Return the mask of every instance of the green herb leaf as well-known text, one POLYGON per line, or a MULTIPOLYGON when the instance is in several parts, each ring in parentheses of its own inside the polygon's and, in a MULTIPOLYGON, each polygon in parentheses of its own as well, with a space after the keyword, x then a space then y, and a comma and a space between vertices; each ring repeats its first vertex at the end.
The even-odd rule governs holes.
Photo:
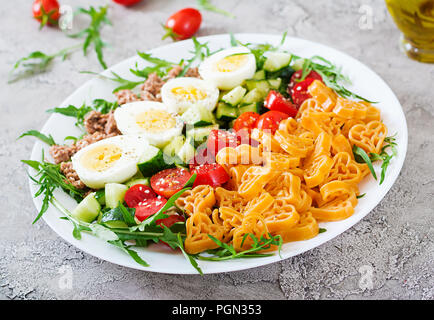
POLYGON ((367 193, 364 193, 355 197, 358 199, 359 199, 363 198, 366 194, 367 193))
POLYGON ((121 249, 125 252, 129 254, 136 262, 143 266, 147 267, 151 266, 139 256, 137 252, 131 249, 130 250, 130 246, 126 246, 121 240, 109 240, 108 242, 113 245, 121 249))
POLYGON ((235 18, 235 16, 229 12, 226 11, 217 7, 212 4, 211 4, 209 0, 197 0, 197 3, 199 7, 205 10, 217 13, 231 18, 235 18))
POLYGON ((370 170, 376 181, 377 179, 377 177, 370 158, 369 157, 365 151, 361 148, 355 145, 354 145, 352 150, 354 155, 357 162, 361 163, 365 162, 370 170))
POLYGON ((24 133, 20 136, 17 138, 19 139, 25 136, 33 136, 39 139, 45 143, 51 146, 56 144, 52 136, 50 135, 47 136, 36 130, 30 130, 24 133))
POLYGON ((189 59, 186 61, 187 63, 184 67, 182 71, 178 76, 179 77, 180 77, 184 76, 188 69, 192 67, 195 63, 201 62, 207 57, 211 54, 207 41, 206 43, 202 44, 194 37, 190 38, 193 42, 194 46, 193 57, 189 59))
POLYGON ((84 104, 79 108, 78 108, 72 105, 70 105, 66 107, 56 107, 52 109, 49 109, 45 112, 52 113, 58 113, 67 116, 76 118, 77 120, 75 124, 77 126, 82 126, 84 123, 84 119, 87 113, 88 113, 93 110, 93 108, 84 104))
POLYGON ((325 228, 319 228, 319 233, 323 233, 327 231, 325 228))

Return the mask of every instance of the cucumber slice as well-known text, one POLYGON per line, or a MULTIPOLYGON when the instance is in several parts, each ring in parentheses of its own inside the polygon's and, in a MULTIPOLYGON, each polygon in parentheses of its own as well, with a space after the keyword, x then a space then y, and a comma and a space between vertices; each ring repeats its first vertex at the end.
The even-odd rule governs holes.
POLYGON ((291 61, 292 57, 292 55, 288 53, 282 52, 267 52, 266 55, 266 59, 264 65, 264 70, 271 72, 277 71, 289 65, 291 61))
POLYGON ((164 162, 168 165, 166 166, 171 166, 174 164, 178 163, 182 163, 182 162, 178 157, 177 155, 180 150, 184 144, 185 142, 185 137, 182 135, 174 138, 172 140, 163 150, 164 162))
POLYGON ((257 80, 262 80, 266 79, 266 75, 265 70, 260 70, 258 71, 257 71, 254 75, 252 79, 257 80))
POLYGON ((142 178, 140 179, 132 179, 127 182, 126 181, 126 186, 129 188, 133 186, 133 185, 142 184, 147 185, 145 186, 150 186, 149 178, 142 178))
POLYGON ((186 133, 187 138, 191 137, 194 141, 195 142, 195 146, 197 146, 205 142, 207 139, 212 130, 215 130, 219 128, 219 127, 218 123, 214 125, 205 127, 201 127, 189 129, 186 133))
POLYGON ((264 98, 264 96, 260 90, 256 88, 254 88, 254 89, 248 92, 243 98, 241 102, 241 105, 250 104, 255 102, 259 102, 263 100, 264 98))
POLYGON ((115 183, 109 183, 105 185, 105 189, 106 205, 109 208, 113 208, 117 207, 119 202, 123 203, 125 194, 128 189, 127 185, 115 183))
POLYGON ((224 103, 225 102, 219 102, 217 108, 216 115, 217 119, 226 120, 224 121, 229 121, 235 118, 237 118, 237 108, 236 108, 224 103))
POLYGON ((281 78, 277 78, 275 79, 269 79, 268 82, 270 86, 271 89, 277 89, 275 90, 279 89, 282 82, 282 79, 281 78))
POLYGON ((235 106, 239 104, 244 96, 247 90, 244 88, 240 86, 237 86, 222 97, 222 101, 232 106, 235 106))
POLYGON ((177 155, 180 160, 184 163, 189 163, 189 161, 195 156, 194 140, 192 137, 188 137, 185 142, 184 144, 178 152, 177 155))
POLYGON ((250 80, 246 80, 246 85, 249 91, 251 91, 254 89, 258 89, 263 96, 266 96, 269 90, 270 90, 270 86, 267 80, 256 80, 248 79, 250 80))
POLYGON ((95 220, 98 216, 101 209, 100 203, 98 201, 95 197, 95 193, 90 193, 89 195, 84 198, 72 212, 72 215, 79 220, 83 221, 84 222, 90 223, 95 220))
POLYGON ((159 148, 155 148, 146 153, 146 157, 143 157, 138 165, 139 170, 143 176, 139 177, 133 177, 131 180, 139 179, 145 177, 149 177, 156 173, 169 167, 169 166, 165 161, 164 154, 159 148))
POLYGON ((181 118, 186 124, 196 126, 207 126, 215 123, 215 119, 214 116, 211 111, 204 107, 199 105, 192 105, 188 110, 184 112, 181 118))
POLYGON ((303 67, 303 65, 305 61, 305 59, 299 59, 295 60, 295 61, 291 67, 296 71, 298 71, 302 69, 303 67))
POLYGON ((102 223, 108 227, 113 228, 128 228, 128 226, 125 222, 117 220, 115 220, 111 221, 104 222, 102 223))
POLYGON ((246 105, 243 106, 239 108, 239 113, 240 115, 245 112, 251 112, 260 113, 260 108, 262 104, 262 102, 256 102, 246 105))

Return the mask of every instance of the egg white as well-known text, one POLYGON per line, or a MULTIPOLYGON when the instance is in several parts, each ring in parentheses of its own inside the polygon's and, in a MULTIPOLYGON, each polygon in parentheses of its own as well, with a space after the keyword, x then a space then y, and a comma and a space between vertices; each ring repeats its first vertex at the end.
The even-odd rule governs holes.
POLYGON ((199 105, 204 107, 211 111, 215 110, 219 95, 219 90, 214 84, 201 79, 189 77, 178 77, 170 80, 164 84, 161 90, 162 102, 169 107, 175 110, 180 114, 183 114, 191 105, 199 105), (196 96, 196 97, 191 94, 178 94, 172 91, 176 89, 180 89, 188 92, 192 90, 193 87, 195 89, 200 93, 201 97, 196 96))
MULTIPOLYGON (((103 188, 108 183, 121 183, 126 181, 135 175, 138 171, 137 164, 147 151, 150 146, 144 137, 137 135, 121 135, 101 140, 95 143, 91 144, 77 152, 72 158, 72 164, 80 179, 86 186, 95 189, 103 188), (105 167, 103 162, 97 162, 105 156, 100 150, 114 150, 120 151, 115 154, 116 159, 104 158, 108 161, 105 167), (92 166, 96 162, 101 166, 92 166)), ((105 155, 110 154, 107 151, 105 155)))
POLYGON ((181 135, 183 127, 183 122, 174 111, 174 109, 162 103, 149 101, 137 101, 135 102, 125 104, 115 110, 114 116, 118 129, 124 134, 139 134, 145 137, 149 144, 160 148, 164 146, 175 137, 181 135), (163 115, 168 117, 165 122, 162 117, 159 124, 157 115, 154 120, 156 120, 158 124, 152 128, 148 128, 153 124, 149 116, 143 118, 138 121, 138 117, 145 114, 157 114, 161 112, 165 114, 163 115))
POLYGON ((206 58, 199 66, 199 72, 202 78, 212 83, 220 89, 225 90, 229 90, 241 84, 244 80, 252 78, 256 70, 256 63, 255 56, 250 51, 250 50, 244 47, 234 47, 220 51, 206 58), (239 66, 234 66, 235 68, 231 71, 227 71, 223 72, 219 70, 219 64, 227 57, 238 55, 239 54, 245 55, 246 62, 239 66))

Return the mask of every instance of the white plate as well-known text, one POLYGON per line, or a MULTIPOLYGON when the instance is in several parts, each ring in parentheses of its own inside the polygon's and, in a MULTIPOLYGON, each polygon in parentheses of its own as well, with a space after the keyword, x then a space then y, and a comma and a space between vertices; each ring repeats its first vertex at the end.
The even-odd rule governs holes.
MULTIPOLYGON (((349 89, 373 101, 379 101, 377 107, 381 109, 381 116, 389 131, 389 135, 397 133, 396 138, 398 153, 389 166, 385 180, 381 186, 370 176, 363 181, 359 192, 367 194, 359 202, 353 215, 345 221, 322 223, 319 226, 328 230, 309 240, 284 244, 281 254, 282 258, 277 255, 265 258, 243 259, 218 262, 198 261, 204 273, 214 273, 234 271, 265 265, 294 256, 316 247, 337 236, 358 222, 372 210, 386 194, 398 176, 405 158, 408 137, 406 120, 400 104, 393 92, 380 77, 366 66, 348 55, 326 46, 301 39, 287 37, 283 48, 302 57, 310 57, 314 55, 320 55, 343 67, 343 71, 354 83, 349 89)), ((70 222, 58 218, 63 215, 51 205, 43 217, 47 224, 62 238, 87 253, 113 263, 132 268, 155 272, 178 274, 196 274, 197 272, 185 259, 182 254, 173 252, 164 245, 153 245, 145 249, 137 249, 141 257, 150 264, 150 267, 143 267, 122 251, 89 234, 83 234, 82 240, 76 240, 72 235, 72 227, 70 222)), ((62 106, 73 105, 80 106, 84 101, 89 102, 96 98, 102 98, 112 101, 116 98, 111 93, 116 84, 109 81, 96 78, 87 82, 64 101, 62 106)), ((42 132, 52 134, 56 141, 62 141, 67 136, 81 134, 74 124, 74 119, 53 113, 43 128, 42 132)), ((176 63, 182 58, 190 58, 193 47, 192 41, 188 40, 171 44, 148 51, 156 56, 176 63)), ((243 42, 280 44, 281 36, 266 34, 236 34, 236 38, 243 42)), ((140 67, 146 64, 136 56, 123 61, 103 73, 109 75, 111 70, 129 79, 133 79, 128 69, 138 61, 140 67)), ((211 51, 230 46, 230 38, 228 34, 203 37, 198 39, 201 43, 208 41, 211 51)), ((62 191, 56 191, 56 197, 69 209, 75 208, 75 202, 62 191)), ((48 156, 48 148, 38 141, 32 150, 31 159, 40 160, 42 148, 48 156)), ((37 197, 34 202, 37 209, 41 209, 42 199, 37 197)), ((30 188, 33 196, 37 188, 30 180, 30 188)))

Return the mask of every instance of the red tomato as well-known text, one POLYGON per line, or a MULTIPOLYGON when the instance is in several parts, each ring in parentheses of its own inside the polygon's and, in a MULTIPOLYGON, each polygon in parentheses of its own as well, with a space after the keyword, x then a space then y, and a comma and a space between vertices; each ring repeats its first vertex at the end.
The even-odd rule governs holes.
MULTIPOLYGON (((302 77, 303 70, 301 69, 293 74, 290 80, 290 83, 289 83, 287 92, 292 95, 292 94, 291 90, 301 81, 297 81, 302 77)), ((311 78, 318 80, 323 81, 321 75, 320 75, 315 71, 312 70, 304 79, 311 78)))
POLYGON ((41 28, 47 24, 52 25, 57 25, 58 21, 60 17, 59 8, 60 8, 59 4, 57 0, 35 0, 32 7, 33 14, 34 18, 40 22, 41 28))
POLYGON ((158 194, 166 198, 169 198, 177 192, 181 190, 189 179, 190 179, 191 175, 189 171, 183 168, 173 168, 169 169, 166 169, 159 172, 151 177, 150 181, 152 189, 158 194))
POLYGON ((143 221, 144 220, 150 216, 156 213, 167 203, 166 199, 160 196, 156 197, 142 200, 135 208, 135 216, 139 221, 143 221))
POLYGON ((268 95, 265 101, 264 106, 272 111, 279 111, 287 114, 291 117, 295 117, 297 114, 298 110, 294 104, 289 100, 287 99, 277 91, 271 90, 268 95))
POLYGON ((273 135, 275 132, 278 128, 281 121, 289 117, 289 115, 285 113, 277 111, 269 111, 261 115, 257 123, 257 128, 261 130, 270 130, 273 135))
MULTIPOLYGON (((251 138, 250 133, 251 133, 247 128, 243 128, 239 130, 236 133, 239 145, 244 144, 248 144, 254 147, 258 147, 259 146, 259 142, 256 140, 251 138)), ((256 128, 256 124, 255 122, 255 126, 256 128)))
POLYGON ((240 144, 237 136, 234 131, 218 130, 212 130, 208 137, 207 141, 207 145, 208 151, 214 158, 216 154, 222 149, 226 147, 236 147, 240 144))
POLYGON ((206 164, 215 163, 215 158, 208 150, 205 144, 205 147, 199 147, 196 151, 196 153, 194 157, 189 161, 190 170, 195 166, 203 164, 206 164))
POLYGON ((156 193, 149 187, 145 185, 141 184, 136 184, 138 185, 134 185, 130 188, 128 190, 125 195, 124 199, 128 207, 132 208, 136 207, 139 203, 146 199, 149 199, 157 197, 156 193))
POLYGON ((174 40, 182 40, 187 39, 193 36, 197 32, 200 27, 202 21, 202 17, 200 12, 193 8, 184 8, 175 13, 168 18, 165 25, 165 29, 167 29, 167 33, 163 36, 163 40, 169 36, 174 40))
POLYGON ((303 102, 311 97, 311 96, 308 92, 308 87, 317 79, 309 78, 299 83, 291 90, 292 92, 292 99, 295 104, 299 107, 300 107, 303 102))
POLYGON ((243 112, 235 121, 233 127, 233 129, 237 132, 242 129, 246 129, 250 133, 253 128, 255 128, 257 120, 259 119, 259 114, 254 112, 243 112))
POLYGON ((200 185, 209 185, 213 187, 221 186, 223 184, 228 181, 230 177, 222 166, 216 163, 212 164, 205 164, 193 167, 191 170, 192 174, 196 173, 197 175, 193 187, 200 185))
POLYGON ((141 1, 142 0, 112 0, 115 2, 122 5, 126 6, 130 6, 135 4, 141 1))
POLYGON ((174 224, 177 222, 184 222, 185 220, 185 218, 184 217, 180 215, 174 214, 175 215, 170 215, 169 217, 162 219, 160 219, 156 220, 156 224, 161 226, 163 224, 167 227, 169 228, 174 224))

